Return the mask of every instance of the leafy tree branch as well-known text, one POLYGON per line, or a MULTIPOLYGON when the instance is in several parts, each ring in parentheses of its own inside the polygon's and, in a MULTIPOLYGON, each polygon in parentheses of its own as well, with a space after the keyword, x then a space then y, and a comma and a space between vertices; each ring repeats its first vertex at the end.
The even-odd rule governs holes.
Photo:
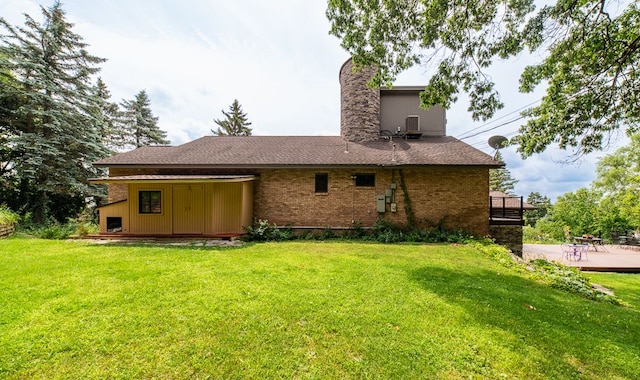
POLYGON ((640 11, 636 2, 621 2, 610 0, 558 1, 554 4, 536 8, 533 0, 471 0, 463 2, 440 0, 387 1, 378 0, 329 0, 326 14, 331 23, 330 33, 340 38, 341 44, 352 56, 356 68, 374 66, 378 68, 370 86, 390 85, 400 72, 419 64, 436 70, 420 97, 424 108, 439 104, 448 109, 457 100, 460 92, 469 93, 469 111, 475 120, 486 120, 492 117, 503 105, 494 83, 485 71, 497 60, 504 60, 528 50, 541 56, 541 61, 525 68, 520 79, 520 92, 531 92, 542 84, 548 89, 541 103, 523 113, 529 119, 514 139, 523 158, 543 151, 554 143, 564 149, 572 149, 579 155, 603 148, 615 131, 624 130, 630 135, 638 130, 640 81, 638 63, 640 59, 640 11))

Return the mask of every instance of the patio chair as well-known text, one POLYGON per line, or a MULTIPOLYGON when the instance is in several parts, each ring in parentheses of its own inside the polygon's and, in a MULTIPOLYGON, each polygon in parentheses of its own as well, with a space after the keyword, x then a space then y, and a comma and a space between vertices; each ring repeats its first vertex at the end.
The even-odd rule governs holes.
POLYGON ((640 247, 640 243, 636 237, 635 236, 635 231, 631 231, 627 233, 627 236, 618 236, 618 246, 621 248, 628 249, 636 247, 640 247))
POLYGON ((563 244, 562 247, 563 254, 563 258, 567 259, 569 261, 575 261, 588 260, 588 245, 584 244, 563 244))

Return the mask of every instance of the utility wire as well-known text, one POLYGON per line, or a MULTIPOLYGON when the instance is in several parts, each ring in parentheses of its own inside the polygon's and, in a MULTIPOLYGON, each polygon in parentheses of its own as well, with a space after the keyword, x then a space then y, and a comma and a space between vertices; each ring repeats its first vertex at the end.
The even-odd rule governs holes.
MULTIPOLYGON (((475 142, 469 143, 468 144, 474 147, 479 147, 487 144, 487 141, 485 140, 480 140, 475 142)), ((504 134, 503 136, 508 138, 516 135, 520 132, 518 131, 515 131, 504 134)))
POLYGON ((477 132, 471 135, 459 138, 457 139, 462 140, 463 140, 474 137, 479 135, 504 126, 515 122, 519 120, 524 119, 524 116, 520 116, 520 117, 510 120, 506 122, 490 128, 477 132))
POLYGON ((542 98, 528 104, 502 116, 476 127, 464 132, 457 137, 456 138, 461 139, 468 138, 463 136, 467 134, 484 127, 496 122, 509 116, 519 112, 530 107, 531 106, 541 101, 543 99, 542 98))
MULTIPOLYGON (((542 98, 539 99, 520 108, 484 124, 469 130, 456 137, 457 139, 462 140, 467 138, 476 136, 483 133, 496 129, 501 126, 503 126, 521 119, 525 117, 520 117, 509 122, 485 130, 474 134, 470 136, 463 136, 465 135, 479 129, 489 125, 508 116, 527 108, 537 103, 542 101, 542 98)), ((583 94, 590 91, 590 88, 584 87, 579 90, 576 93, 568 95, 567 99, 570 100, 574 99, 583 94)), ((617 78, 612 78, 605 84, 613 83, 617 78)), ((630 70, 621 74, 626 75, 634 71, 634 69, 630 69, 630 70)))

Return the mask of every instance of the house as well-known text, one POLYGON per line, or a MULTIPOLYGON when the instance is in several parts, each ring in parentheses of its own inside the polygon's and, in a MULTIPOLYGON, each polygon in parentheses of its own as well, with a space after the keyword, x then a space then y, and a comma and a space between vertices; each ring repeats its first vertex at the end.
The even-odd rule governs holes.
POLYGON ((355 225, 370 226, 379 218, 405 224, 412 220, 421 225, 443 222, 450 228, 466 230, 480 237, 490 233, 489 169, 503 167, 503 163, 461 141, 446 135, 445 110, 438 106, 425 110, 419 107, 419 93, 424 87, 403 87, 372 89, 365 85, 373 73, 372 69, 354 73, 350 59, 341 68, 339 78, 341 86, 341 136, 206 136, 179 146, 143 147, 98 161, 94 165, 108 168, 109 177, 93 179, 92 183, 109 185, 108 204, 100 208, 100 232, 133 235, 189 235, 222 236, 242 233, 244 227, 259 219, 297 229, 348 229, 355 225))

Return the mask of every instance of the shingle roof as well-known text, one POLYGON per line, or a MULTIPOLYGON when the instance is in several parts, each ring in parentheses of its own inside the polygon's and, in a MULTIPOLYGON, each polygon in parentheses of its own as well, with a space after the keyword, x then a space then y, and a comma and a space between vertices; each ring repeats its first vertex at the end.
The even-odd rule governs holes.
POLYGON ((492 157, 452 137, 431 137, 418 140, 393 139, 362 143, 347 143, 339 136, 251 136, 247 137, 231 136, 207 136, 179 146, 143 147, 98 161, 95 166, 152 166, 185 167, 193 166, 206 167, 243 167, 247 168, 268 167, 305 166, 383 166, 406 165, 463 165, 500 167, 502 162, 493 160, 492 157))

